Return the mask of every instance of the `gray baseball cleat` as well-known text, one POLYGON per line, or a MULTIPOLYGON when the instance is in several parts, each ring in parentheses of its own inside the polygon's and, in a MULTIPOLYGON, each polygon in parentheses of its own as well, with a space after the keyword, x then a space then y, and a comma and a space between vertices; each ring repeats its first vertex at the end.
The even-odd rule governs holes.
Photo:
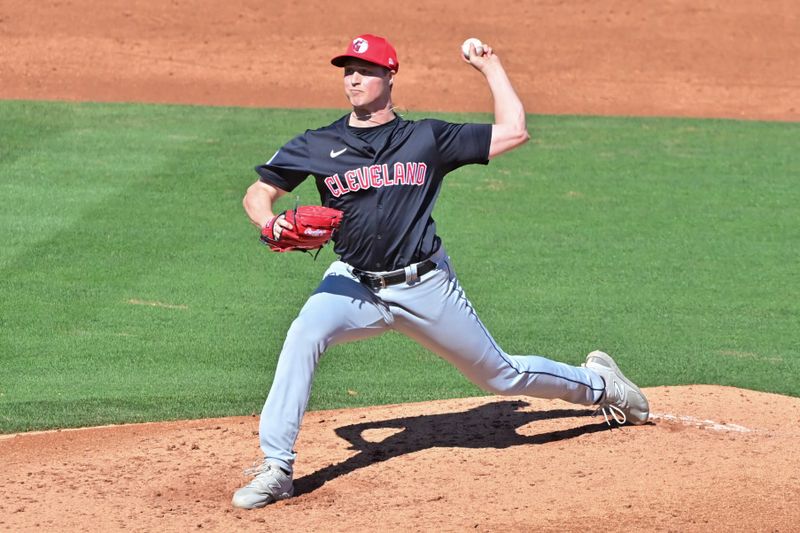
POLYGON ((647 422, 649 415, 649 403, 642 391, 632 382, 624 376, 612 358, 607 354, 601 351, 594 351, 588 354, 584 366, 600 375, 605 383, 605 391, 597 404, 603 413, 606 421, 610 426, 609 414, 621 426, 627 422, 636 425, 640 425, 647 422))
POLYGON ((248 484, 235 492, 232 499, 232 506, 245 509, 261 508, 270 503, 292 497, 294 492, 291 473, 288 473, 277 465, 264 460, 262 464, 255 468, 246 470, 245 474, 255 474, 255 478, 248 484))

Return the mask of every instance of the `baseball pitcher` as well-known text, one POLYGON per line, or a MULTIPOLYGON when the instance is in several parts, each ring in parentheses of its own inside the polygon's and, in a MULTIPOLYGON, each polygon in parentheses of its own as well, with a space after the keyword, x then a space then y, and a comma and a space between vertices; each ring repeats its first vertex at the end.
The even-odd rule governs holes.
POLYGON ((610 356, 600 351, 591 352, 579 368, 535 355, 509 355, 498 345, 482 323, 463 290, 431 215, 446 174, 466 164, 488 164, 490 160, 525 143, 529 138, 524 109, 495 50, 487 44, 470 42, 465 48, 465 61, 484 76, 494 101, 494 124, 457 124, 434 119, 407 121, 394 112, 392 90, 400 69, 395 48, 383 37, 367 34, 351 40, 345 52, 330 61, 343 72, 343 90, 353 110, 330 125, 298 135, 278 150, 266 163, 256 168, 260 178, 248 188, 243 202, 246 213, 272 248, 280 251, 281 236, 286 231, 287 249, 308 249, 322 245, 317 241, 304 247, 301 236, 308 233, 332 239, 337 258, 289 328, 260 420, 260 445, 265 457, 252 482, 235 492, 232 505, 243 508, 257 508, 293 495, 294 446, 310 394, 317 363, 328 346, 371 337, 393 330, 406 335, 456 366, 467 378, 485 390, 499 395, 524 395, 598 406, 617 423, 645 424, 649 415, 648 402, 638 387, 624 377, 610 356), (274 202, 310 176, 315 180, 325 212, 314 221, 327 227, 313 226, 296 210, 276 215, 273 211, 274 202))

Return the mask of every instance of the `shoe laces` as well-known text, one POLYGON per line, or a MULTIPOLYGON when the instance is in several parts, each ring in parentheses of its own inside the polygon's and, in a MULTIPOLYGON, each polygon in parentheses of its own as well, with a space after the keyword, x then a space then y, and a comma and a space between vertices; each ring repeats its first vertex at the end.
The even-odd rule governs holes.
MULTIPOLYGON (((594 411, 593 415, 597 414, 598 411, 603 413, 605 421, 608 426, 612 426, 611 419, 621 426, 627 422, 627 416, 623 410, 619 407, 610 402, 608 402, 606 392, 604 391, 600 401, 601 402, 597 410, 594 411)), ((606 377, 601 376, 605 386, 606 382, 606 377)), ((582 367, 586 368, 587 364, 581 364, 582 367)))
POLYGON ((243 475, 248 476, 257 476, 261 474, 269 471, 273 468, 276 468, 272 464, 267 461, 262 460, 254 462, 252 466, 243 470, 243 475))
POLYGON ((609 416, 619 425, 623 425, 627 422, 627 417, 623 410, 616 406, 617 405, 610 404, 602 406, 597 410, 602 411, 605 421, 608 426, 612 426, 609 416))

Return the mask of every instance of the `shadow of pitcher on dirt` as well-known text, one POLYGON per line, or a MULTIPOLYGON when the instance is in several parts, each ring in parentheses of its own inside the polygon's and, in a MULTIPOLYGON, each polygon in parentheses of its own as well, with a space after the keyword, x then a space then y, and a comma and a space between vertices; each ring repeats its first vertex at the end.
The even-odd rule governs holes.
POLYGON ((529 436, 521 435, 515 430, 532 422, 559 418, 590 417, 594 411, 582 409, 565 409, 533 412, 519 410, 530 403, 506 400, 482 405, 463 412, 407 417, 342 426, 335 429, 336 434, 351 444, 349 449, 358 450, 357 454, 344 461, 330 465, 295 480, 295 495, 309 493, 323 486, 326 482, 359 469, 406 454, 437 447, 458 448, 488 448, 501 449, 513 446, 550 443, 573 438, 585 434, 608 430, 608 426, 602 421, 567 429, 529 436), (364 431, 378 429, 397 429, 398 431, 379 442, 370 442, 363 437, 364 431))

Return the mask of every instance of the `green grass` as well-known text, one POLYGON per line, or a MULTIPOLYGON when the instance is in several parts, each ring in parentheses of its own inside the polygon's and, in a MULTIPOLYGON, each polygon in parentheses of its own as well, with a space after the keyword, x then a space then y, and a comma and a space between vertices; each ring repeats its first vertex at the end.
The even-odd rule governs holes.
MULTIPOLYGON (((298 111, 178 106, 78 104, 0 101, 0 355, 0 432, 130 421, 233 415, 260 411, 285 332, 334 255, 326 248, 316 262, 302 254, 274 255, 260 245, 241 208, 241 195, 257 175, 251 170, 294 134, 335 120, 343 111, 298 111)), ((800 199, 799 124, 705 120, 563 117, 530 117, 531 143, 489 164, 464 168, 447 177, 435 219, 468 294, 497 341, 510 353, 537 353, 575 364, 596 347, 612 352, 632 379, 643 385, 714 383, 800 396, 800 199)), ((448 365, 398 334, 337 347, 323 357, 309 408, 313 409, 457 397, 481 393, 448 365)), ((299 189, 301 203, 317 203, 318 195, 310 180, 299 189)), ((486 115, 436 115, 455 120, 490 120, 486 115)))

